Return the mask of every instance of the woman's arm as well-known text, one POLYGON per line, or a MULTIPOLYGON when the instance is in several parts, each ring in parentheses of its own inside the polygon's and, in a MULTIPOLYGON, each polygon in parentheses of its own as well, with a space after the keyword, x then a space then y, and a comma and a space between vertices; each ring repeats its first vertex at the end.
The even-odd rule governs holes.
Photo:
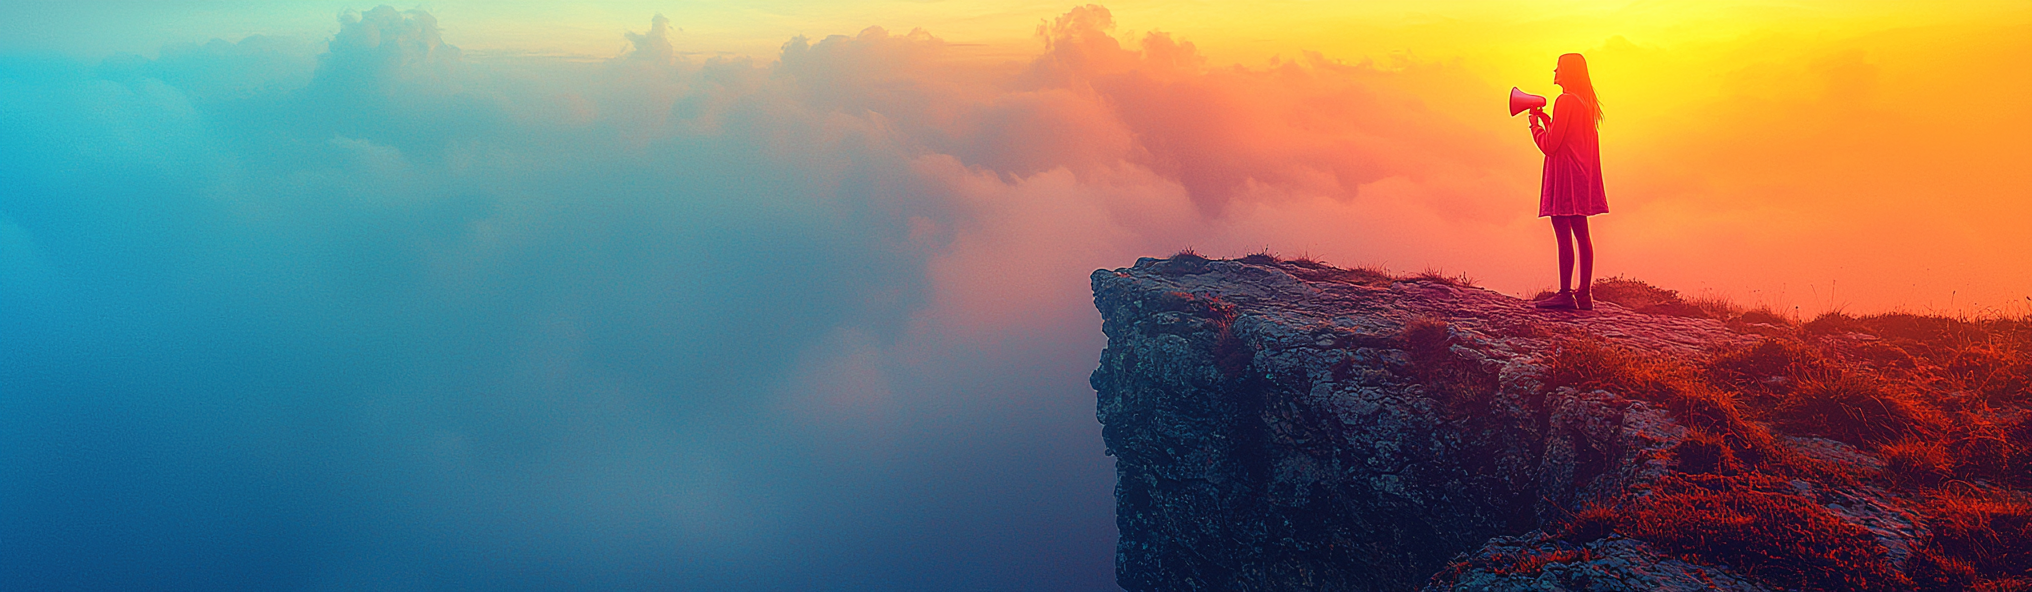
POLYGON ((1534 129, 1534 139, 1544 154, 1551 155, 1563 145, 1576 119, 1585 118, 1587 114, 1582 113, 1583 105, 1577 97, 1569 94, 1561 94, 1556 101, 1550 129, 1534 129))

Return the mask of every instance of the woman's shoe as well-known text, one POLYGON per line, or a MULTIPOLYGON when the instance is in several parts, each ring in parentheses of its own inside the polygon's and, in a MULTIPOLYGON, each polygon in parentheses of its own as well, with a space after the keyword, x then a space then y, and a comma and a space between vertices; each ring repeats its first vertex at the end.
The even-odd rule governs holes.
POLYGON ((1574 292, 1573 299, 1574 306, 1579 310, 1594 310, 1594 308, 1590 290, 1583 289, 1574 292))
POLYGON ((1575 299, 1572 292, 1568 291, 1562 291, 1554 295, 1538 301, 1534 303, 1534 307, 1542 309, 1574 309, 1576 305, 1575 299))

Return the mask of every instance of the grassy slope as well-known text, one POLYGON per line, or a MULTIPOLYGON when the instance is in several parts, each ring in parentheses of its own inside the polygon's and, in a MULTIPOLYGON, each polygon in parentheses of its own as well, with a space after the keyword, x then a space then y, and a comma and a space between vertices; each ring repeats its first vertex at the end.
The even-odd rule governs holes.
POLYGON ((1808 590, 2032 590, 2032 435, 2032 322, 2004 319, 1967 320, 1904 314, 1849 316, 1835 313, 1797 324, 1765 311, 1743 311, 1724 302, 1686 302, 1675 293, 1622 277, 1596 284, 1595 298, 1650 312, 1721 319, 1766 338, 1752 347, 1711 351, 1703 360, 1655 359, 1590 341, 1568 342, 1555 354, 1549 385, 1605 389, 1664 403, 1693 431, 1672 453, 1677 470, 1644 499, 1581 513, 1566 527, 1569 538, 1587 539, 1613 530, 1698 561, 1725 564, 1775 585, 1808 590), (1840 521, 1789 484, 1795 479, 1833 487, 1881 488, 1893 503, 1919 514, 1929 532, 1900 572, 1863 531, 1840 521), (1816 460, 1789 447, 1782 435, 1835 439, 1882 459, 1882 468, 1816 460))
MULTIPOLYGON (((1765 336, 1756 346, 1711 351, 1701 360, 1650 357, 1586 339, 1567 341, 1555 352, 1546 387, 1596 388, 1662 403, 1690 428, 1689 436, 1670 452, 1675 470, 1643 498, 1580 511, 1563 526, 1563 538, 1584 543, 1616 531, 1696 562, 1725 565, 1782 588, 1805 590, 2032 590, 2032 385, 2032 322, 2025 319, 1959 319, 1898 313, 1854 317, 1834 312, 1803 323, 1764 309, 1749 310, 1718 299, 1690 299, 1635 279, 1614 276, 1594 283, 1593 297, 1642 313, 1720 319, 1739 331, 1765 336), (1919 515, 1927 533, 1900 569, 1866 531, 1839 519, 1793 484, 1794 480, 1829 487, 1883 492, 1889 502, 1919 515), (1783 435, 1838 440, 1882 460, 1881 467, 1821 460, 1794 448, 1783 435)), ((1376 269, 1338 269, 1306 258, 1284 259, 1265 253, 1242 257, 1243 263, 1284 264, 1304 278, 1382 284, 1409 279, 1467 285, 1473 280, 1431 272, 1401 277, 1376 269)))

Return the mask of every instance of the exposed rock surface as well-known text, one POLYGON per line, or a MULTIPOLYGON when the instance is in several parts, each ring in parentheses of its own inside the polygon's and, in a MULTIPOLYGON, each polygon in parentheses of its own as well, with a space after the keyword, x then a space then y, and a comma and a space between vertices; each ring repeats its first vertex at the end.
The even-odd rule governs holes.
POLYGON ((1766 591, 1770 589, 1746 579, 1726 569, 1700 565, 1659 554, 1641 541, 1616 536, 1577 545, 1535 532, 1523 537, 1497 537, 1439 574, 1434 589, 1474 591, 1494 590, 1517 591, 1610 591, 1637 590, 1667 592, 1730 591, 1766 591))
MULTIPOLYGON (((1092 379, 1108 452, 1118 458, 1118 583, 1130 590, 1650 590, 1765 590, 1726 566, 1692 564, 1617 535, 1577 545, 1542 534, 1582 508, 1623 500, 1670 471, 1668 451, 1688 433, 1670 414, 1651 403, 1599 390, 1545 389, 1545 367, 1557 344, 1580 335, 1663 356, 1692 358, 1713 347, 1754 343, 1762 337, 1711 320, 1636 313, 1603 301, 1595 311, 1541 311, 1514 297, 1438 279, 1399 279, 1292 263, 1223 261, 1183 256, 1167 260, 1141 259, 1131 268, 1095 271, 1091 281, 1108 343, 1092 379)), ((1895 510, 1839 490, 1801 494, 1841 508, 1835 516, 1858 524, 1893 548, 1914 536, 1915 526, 1895 510)))

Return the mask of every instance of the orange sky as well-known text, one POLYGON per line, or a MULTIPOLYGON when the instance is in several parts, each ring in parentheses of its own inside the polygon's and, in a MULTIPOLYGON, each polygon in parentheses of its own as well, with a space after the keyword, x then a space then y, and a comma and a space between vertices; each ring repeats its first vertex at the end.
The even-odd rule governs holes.
MULTIPOLYGON (((1153 30, 1189 47, 1193 62, 1159 73, 1153 62, 1119 66, 1172 88, 1134 97, 1100 89, 1090 110, 1055 113, 1056 127, 989 161, 960 157, 961 165, 994 169, 1017 184, 1062 165, 1090 189, 1110 162, 1131 162, 1190 192, 1195 211, 1124 213, 1093 233, 1124 232, 1137 238, 1083 246, 1069 267, 1127 265, 1126 257, 1190 245, 1227 255, 1260 249, 1411 270, 1429 266, 1464 272, 1499 290, 1524 293, 1552 285, 1550 236, 1532 214, 1538 162, 1522 121, 1501 111, 1502 94, 1511 84, 1545 95, 1555 55, 1571 50, 1588 54, 1608 116, 1601 133, 1612 213, 1596 221, 1602 273, 1634 275, 1666 286, 1799 310, 2032 312, 2032 234, 2020 230, 2031 220, 2032 104, 2032 5, 2019 1, 1935 2, 1335 2, 1288 0, 1244 4, 1166 0, 1108 2, 1112 38, 1133 54, 1153 30), (1149 141, 1210 143, 1201 150, 1137 160, 1149 141), (1209 166, 1218 183, 1249 180, 1216 200, 1187 177, 1209 166), (1204 105, 1170 101, 1178 88, 1198 89, 1204 105), (1164 160, 1202 152, 1198 166, 1164 160)), ((655 13, 671 18, 670 46, 680 62, 737 55, 772 63, 792 37, 850 36, 876 24, 899 36, 918 27, 942 43, 901 78, 950 81, 950 112, 1024 97, 1007 78, 1042 55, 1041 29, 1071 5, 1038 1, 987 4, 942 1, 444 2, 423 4, 470 62, 507 68, 534 55, 598 62, 621 56, 655 13)), ((285 3, 193 2, 130 7, 147 30, 81 26, 108 19, 105 8, 36 5, 4 27, 8 45, 100 55, 123 50, 151 56, 161 44, 261 34, 328 40, 336 13, 364 6, 320 1, 285 3)))
MULTIPOLYGON (((1543 220, 1531 218, 1538 163, 1521 121, 1501 110, 1502 91, 1512 84, 1547 94, 1553 57, 1567 50, 1587 53, 1608 113, 1603 146, 1612 213, 1595 221, 1603 274, 1626 274, 1697 295, 1718 295, 1810 316, 1826 310, 2022 314, 2032 313, 2032 234, 2023 230, 2032 220, 2032 114, 2027 69, 2032 53, 2032 13, 2023 6, 1963 4, 1915 9, 1892 3, 1797 3, 1783 6, 1650 3, 1574 6, 1534 16, 1500 3, 1458 5, 1430 14, 1290 4, 1217 26, 1214 7, 1195 5, 1164 12, 1177 24, 1154 24, 1142 5, 1116 3, 1117 38, 1132 39, 1138 22, 1199 46, 1208 79, 1238 85, 1227 105, 1271 115, 1248 121, 1250 150, 1297 161, 1333 149, 1330 140, 1382 135, 1388 140, 1367 160, 1413 159, 1355 187, 1282 179, 1208 219, 1177 223, 1161 235, 1212 254, 1238 255, 1261 249, 1413 271, 1427 267, 1465 273, 1496 289, 1520 294, 1553 285, 1551 241, 1543 220), (1223 71, 1229 63, 1262 70, 1274 54, 1289 60, 1314 47, 1328 60, 1372 66, 1357 84, 1414 108, 1374 122, 1357 113, 1328 113, 1345 127, 1290 124, 1292 88, 1267 88, 1223 71), (1266 34, 1289 25, 1289 39, 1266 34)), ((1318 84, 1331 85, 1329 69, 1313 69, 1318 84)))

